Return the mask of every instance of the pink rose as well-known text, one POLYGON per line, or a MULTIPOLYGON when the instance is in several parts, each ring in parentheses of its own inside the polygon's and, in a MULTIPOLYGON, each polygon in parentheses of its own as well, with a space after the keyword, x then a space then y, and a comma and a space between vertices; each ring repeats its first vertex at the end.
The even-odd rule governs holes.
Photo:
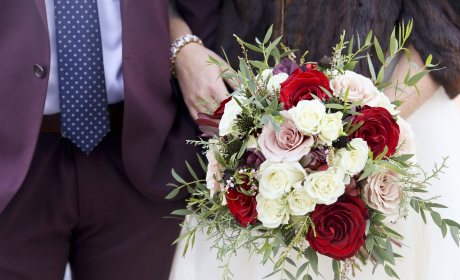
POLYGON ((273 162, 292 162, 299 161, 302 157, 310 152, 310 147, 314 144, 314 140, 313 136, 302 134, 297 128, 290 114, 286 111, 282 111, 281 113, 287 121, 280 123, 281 132, 277 134, 270 122, 264 125, 263 129, 258 141, 261 150, 266 159, 267 160, 273 162))
MULTIPOLYGON (((224 189, 224 185, 225 184, 216 182, 222 180, 222 174, 220 170, 221 165, 219 164, 214 155, 214 153, 211 144, 211 148, 207 151, 206 155, 208 162, 207 173, 206 177, 207 187, 210 191, 211 198, 217 190, 222 190, 224 189), (214 179, 214 174, 215 176, 216 179, 214 179)), ((212 139, 208 141, 212 143, 217 143, 217 140, 212 139)))
POLYGON ((379 171, 376 175, 371 175, 367 178, 367 182, 364 186, 362 192, 362 198, 369 206, 383 213, 387 216, 387 220, 394 222, 401 217, 403 213, 400 213, 399 209, 403 194, 401 188, 405 185, 401 182, 394 182, 399 180, 399 174, 389 169, 379 171))
MULTIPOLYGON (((400 148, 400 150, 402 150, 404 154, 414 154, 415 156, 416 150, 415 143, 414 141, 415 135, 411 128, 410 124, 400 117, 398 117, 398 121, 397 122, 400 128, 399 143, 400 144, 404 142, 404 143, 400 148)), ((410 160, 413 161, 414 157, 410 160)))

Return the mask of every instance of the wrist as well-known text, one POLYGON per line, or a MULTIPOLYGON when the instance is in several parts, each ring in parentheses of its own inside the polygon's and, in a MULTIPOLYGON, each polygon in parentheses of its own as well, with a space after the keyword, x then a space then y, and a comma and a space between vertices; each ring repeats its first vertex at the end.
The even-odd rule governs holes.
POLYGON ((191 49, 191 46, 198 46, 202 47, 203 46, 203 42, 197 36, 188 34, 183 36, 182 36, 175 40, 171 47, 170 51, 171 67, 171 72, 174 77, 176 77, 176 70, 175 68, 176 60, 178 57, 180 52, 184 53, 184 48, 187 53, 187 49, 191 49))

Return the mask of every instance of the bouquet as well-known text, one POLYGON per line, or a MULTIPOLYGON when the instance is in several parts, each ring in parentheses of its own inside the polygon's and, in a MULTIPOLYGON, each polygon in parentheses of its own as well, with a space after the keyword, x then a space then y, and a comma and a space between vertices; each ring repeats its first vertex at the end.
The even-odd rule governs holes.
MULTIPOLYGON (((204 134, 199 141, 188 141, 204 148, 208 164, 198 155, 202 167, 207 175, 205 179, 199 178, 187 162, 190 172, 196 181, 186 182, 173 169, 172 174, 181 185, 171 184, 175 189, 166 198, 171 199, 184 187, 192 194, 188 200, 188 209, 174 210, 173 215, 194 215, 198 222, 192 225, 187 219, 181 224, 186 232, 175 241, 187 239, 184 255, 191 243, 193 247, 196 231, 206 231, 220 259, 229 258, 223 266, 223 279, 230 279, 229 260, 238 250, 244 248, 252 254, 263 254, 263 264, 269 261, 274 262, 274 271, 266 277, 279 274, 290 279, 311 279, 308 270, 318 275, 318 253, 331 258, 335 279, 349 279, 347 275, 350 268, 360 269, 360 264, 370 261, 377 266, 382 265, 389 276, 399 278, 394 268, 396 258, 403 257, 393 252, 393 244, 399 245, 404 235, 391 229, 387 224, 407 216, 410 206, 426 221, 428 214, 439 227, 444 238, 449 231, 458 246, 460 225, 452 220, 442 218, 436 209, 446 207, 433 201, 438 197, 424 198, 430 179, 436 178, 446 166, 445 161, 430 173, 423 171, 414 158, 413 135, 408 124, 397 114, 407 87, 417 87, 417 82, 430 71, 437 70, 430 54, 422 70, 412 63, 417 72, 413 75, 409 72, 403 82, 393 78, 384 83, 384 76, 388 66, 398 53, 404 52, 410 61, 410 51, 403 47, 410 34, 413 22, 398 27, 398 32, 393 31, 390 40, 390 57, 385 57, 377 38, 372 36, 372 30, 362 42, 359 35, 346 42, 344 32, 330 56, 322 58, 317 62, 306 62, 307 51, 297 62, 296 51, 282 45, 278 48, 281 36, 271 43, 272 27, 263 40, 256 39, 257 46, 247 43, 235 36, 242 49, 243 57, 239 58, 239 69, 226 69, 219 76, 230 80, 237 89, 212 112, 200 113, 197 122, 204 134), (352 71, 360 58, 366 60, 369 66, 371 79, 352 71), (364 53, 374 47, 382 66, 377 73, 368 54, 364 53), (292 257, 306 260, 294 274, 285 268, 286 264, 295 265, 292 257), (263 53, 263 61, 248 60, 248 50, 263 53), (394 89, 395 101, 391 102, 382 91, 388 88, 394 89)), ((209 64, 224 65, 213 57, 209 57, 209 64)))

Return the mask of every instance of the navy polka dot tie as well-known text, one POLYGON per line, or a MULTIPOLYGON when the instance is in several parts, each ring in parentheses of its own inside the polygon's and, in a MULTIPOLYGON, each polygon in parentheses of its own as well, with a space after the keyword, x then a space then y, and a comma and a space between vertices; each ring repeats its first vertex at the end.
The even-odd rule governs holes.
POLYGON ((107 101, 99 20, 96 0, 55 0, 55 10, 56 36, 58 55, 60 104, 62 133, 88 155, 110 130, 107 101))

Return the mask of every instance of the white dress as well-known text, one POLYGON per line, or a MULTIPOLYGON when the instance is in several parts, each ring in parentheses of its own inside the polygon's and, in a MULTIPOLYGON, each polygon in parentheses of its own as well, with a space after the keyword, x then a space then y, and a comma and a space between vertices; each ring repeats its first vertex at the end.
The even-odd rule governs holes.
MULTIPOLYGON (((441 87, 434 95, 407 120, 411 125, 416 137, 417 157, 419 162, 426 171, 432 170, 434 162, 440 163, 443 157, 450 156, 448 163, 449 168, 439 179, 431 182, 430 194, 443 196, 437 202, 448 206, 451 208, 438 210, 444 218, 460 221, 460 115, 454 105, 441 87)), ((460 265, 460 248, 456 247, 449 233, 444 240, 439 228, 427 216, 428 226, 424 225, 420 216, 411 209, 410 217, 405 221, 401 219, 392 227, 405 236, 403 243, 409 247, 398 248, 393 246, 396 253, 403 255, 404 259, 397 262, 395 270, 402 280, 449 280, 460 279, 458 272, 460 265)), ((177 250, 169 280, 215 280, 222 279, 222 270, 218 268, 222 263, 216 260, 216 251, 209 251, 211 243, 205 234, 197 234, 194 249, 188 251, 184 259, 182 253, 185 242, 180 242, 177 250)), ((269 263, 264 266, 260 265, 261 257, 253 257, 249 260, 249 255, 245 250, 241 250, 237 256, 232 258, 230 267, 235 280, 259 280, 273 271, 273 264, 269 263)), ((381 266, 376 271, 376 275, 372 276, 372 264, 362 268, 363 272, 356 271, 356 277, 348 276, 352 279, 369 280, 397 279, 388 277, 381 266)), ((333 280, 331 259, 320 256, 319 263, 319 269, 326 280, 333 280)), ((278 274, 267 279, 280 279, 278 274)), ((313 279, 324 279, 313 275, 313 279)), ((296 262, 299 266, 304 262, 296 262)), ((292 266, 290 271, 295 271, 292 266)))

